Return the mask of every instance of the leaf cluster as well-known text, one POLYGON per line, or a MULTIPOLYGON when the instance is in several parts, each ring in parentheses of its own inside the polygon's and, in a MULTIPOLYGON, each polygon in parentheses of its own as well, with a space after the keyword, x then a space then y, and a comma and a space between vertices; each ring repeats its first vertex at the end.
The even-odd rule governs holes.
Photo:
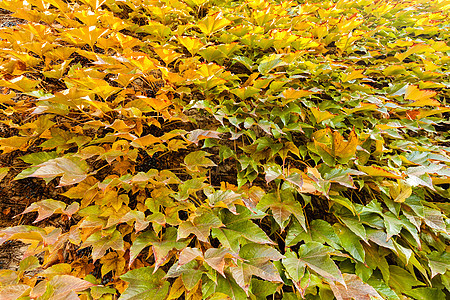
POLYGON ((9 0, 0 2, 0 7, 25 22, 0 29, 0 123, 14 134, 0 138, 1 157, 17 157, 0 167, 2 180, 39 178, 55 188, 54 197, 33 202, 22 214, 37 212, 36 225, 17 225, 0 230, 0 243, 18 239, 30 245, 18 270, 0 270, 0 298, 15 299, 229 299, 358 299, 445 299, 450 295, 449 216, 450 153, 448 128, 450 44, 448 1, 306 1, 300 5, 297 1, 133 0, 9 0), (60 218, 69 225, 65 228, 46 224, 51 219, 60 218))

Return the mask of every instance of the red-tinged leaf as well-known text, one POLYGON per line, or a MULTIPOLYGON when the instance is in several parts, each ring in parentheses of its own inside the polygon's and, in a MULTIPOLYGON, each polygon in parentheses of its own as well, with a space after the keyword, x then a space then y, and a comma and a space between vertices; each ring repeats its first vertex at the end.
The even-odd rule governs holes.
POLYGON ((210 248, 205 252, 204 257, 206 263, 211 267, 217 271, 223 276, 225 277, 226 276, 224 272, 225 262, 225 258, 234 258, 234 262, 236 260, 230 252, 230 250, 226 248, 210 248))
POLYGON ((15 284, 13 285, 6 285, 1 288, 0 289, 0 299, 7 300, 13 300, 21 298, 21 297, 26 291, 30 289, 30 285, 20 284, 15 284))
POLYGON ((35 177, 47 179, 49 181, 54 178, 62 175, 60 181, 59 186, 63 186, 72 185, 80 182, 87 178, 87 171, 89 167, 86 162, 77 158, 73 156, 68 156, 66 157, 61 157, 49 160, 45 162, 34 167, 32 173, 27 174, 26 170, 15 177, 18 179, 29 177, 35 177))
POLYGON ((238 261, 237 266, 233 267, 230 267, 233 277, 238 285, 248 294, 250 282, 253 275, 258 277, 264 280, 274 282, 283 282, 276 267, 274 266, 272 262, 264 261, 266 262, 256 261, 244 262, 238 261))
POLYGON ((49 299, 55 300, 76 299, 78 298, 77 293, 85 290, 95 285, 89 282, 70 275, 55 275, 51 280, 47 281, 43 281, 41 285, 36 285, 29 295, 34 298, 43 296, 44 294, 48 295, 49 299))
POLYGON ((361 280, 357 275, 344 273, 343 276, 346 285, 345 286, 338 282, 330 282, 330 286, 337 300, 348 300, 355 299, 366 300, 383 299, 374 288, 361 280))
POLYGON ((220 133, 216 131, 207 130, 197 129, 188 133, 186 139, 187 140, 198 145, 198 142, 201 140, 209 138, 219 139, 221 133, 220 133))
POLYGON ((120 222, 124 222, 126 223, 131 221, 135 221, 135 231, 138 232, 143 230, 147 228, 150 222, 146 220, 145 215, 143 212, 134 210, 127 213, 121 218, 120 222))
POLYGON ((179 256, 178 265, 181 266, 192 261, 193 260, 197 258, 199 258, 203 259, 203 254, 200 249, 196 248, 186 247, 186 248, 182 250, 179 256))
POLYGON ((55 213, 63 213, 64 209, 66 208, 66 204, 63 202, 51 199, 48 199, 33 203, 32 204, 24 210, 21 214, 29 213, 30 212, 36 211, 38 212, 38 216, 34 222, 32 223, 36 223, 44 219, 49 217, 55 213))
POLYGON ((43 237, 47 235, 47 232, 43 229, 38 227, 25 225, 20 225, 18 226, 10 227, 0 230, 0 245, 6 241, 15 239, 19 240, 42 241, 43 237))

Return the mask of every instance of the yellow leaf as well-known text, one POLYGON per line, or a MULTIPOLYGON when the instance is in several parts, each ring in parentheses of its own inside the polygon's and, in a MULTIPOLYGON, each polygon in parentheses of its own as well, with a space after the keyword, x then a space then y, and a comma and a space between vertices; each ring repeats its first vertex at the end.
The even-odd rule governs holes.
POLYGON ((24 76, 19 76, 8 81, 4 80, 0 80, 0 85, 3 86, 14 89, 24 92, 28 92, 33 91, 40 82, 41 81, 35 80, 31 80, 24 76))
POLYGON ((286 98, 287 99, 297 99, 301 98, 314 94, 314 92, 306 90, 297 90, 292 88, 288 88, 282 92, 282 96, 286 98))
POLYGON ((180 275, 174 282, 171 287, 167 300, 178 299, 180 299, 181 296, 186 290, 182 281, 182 279, 180 275))
POLYGON ((225 27, 230 24, 231 24, 231 21, 223 17, 223 14, 221 12, 210 15, 202 19, 198 24, 199 29, 206 35, 210 35, 212 33, 225 27))
POLYGON ((177 37, 178 40, 191 54, 193 56, 197 53, 199 49, 200 49, 205 45, 197 38, 190 37, 184 36, 181 36, 177 37))
POLYGON ((183 55, 169 48, 163 47, 159 47, 153 49, 157 54, 164 62, 167 65, 171 63, 173 61, 182 56, 183 55))
POLYGON ((386 169, 379 166, 371 165, 373 166, 363 166, 357 165, 358 169, 363 172, 364 172, 368 175, 366 176, 381 177, 397 179, 402 179, 402 175, 397 172, 393 170, 386 170, 386 169))
POLYGON ((403 182, 403 180, 399 180, 397 185, 394 183, 390 188, 390 195, 392 199, 396 202, 400 202, 401 203, 405 201, 412 194, 412 190, 411 186, 403 182))
POLYGON ((346 82, 357 79, 362 78, 364 78, 363 72, 365 71, 363 70, 355 70, 349 74, 341 74, 341 78, 342 82, 346 82))
POLYGON ((149 134, 149 135, 144 136, 134 140, 131 144, 136 146, 139 147, 146 147, 157 143, 161 143, 161 141, 159 138, 152 136, 154 135, 149 134))
POLYGON ((333 140, 332 138, 333 144, 333 153, 335 157, 339 157, 343 159, 345 161, 352 157, 353 157, 356 152, 356 149, 359 143, 357 136, 354 130, 352 130, 349 135, 348 141, 344 141, 342 135, 338 132, 340 131, 334 131, 332 134, 333 140))
POLYGON ((101 258, 100 261, 102 265, 101 270, 102 276, 105 276, 108 272, 112 271, 116 274, 122 274, 126 264, 126 262, 120 250, 119 253, 115 252, 110 252, 101 258))
POLYGON ((415 101, 406 105, 407 106, 440 106, 440 102, 436 100, 430 98, 436 95, 436 92, 428 90, 419 90, 416 85, 411 85, 407 87, 405 95, 405 99, 415 101))
POLYGON ((310 108, 312 113, 316 120, 316 123, 319 123, 325 120, 328 120, 338 115, 334 114, 333 114, 327 111, 322 111, 317 108, 311 107, 313 108, 310 108))

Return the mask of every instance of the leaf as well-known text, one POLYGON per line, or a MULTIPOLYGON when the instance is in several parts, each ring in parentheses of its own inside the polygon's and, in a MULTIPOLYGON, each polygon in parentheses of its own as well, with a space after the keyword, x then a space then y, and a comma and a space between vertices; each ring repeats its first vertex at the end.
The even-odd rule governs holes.
POLYGON ((360 262, 365 263, 365 252, 360 242, 362 239, 355 234, 349 229, 339 224, 335 224, 334 227, 344 249, 351 254, 354 259, 360 262))
POLYGON ((62 175, 60 181, 59 186, 63 186, 72 185, 80 182, 87 178, 87 171, 89 167, 86 162, 77 158, 73 156, 66 157, 61 157, 48 160, 36 166, 34 171, 30 174, 25 175, 24 171, 18 175, 17 175, 15 179, 19 179, 29 177, 34 177, 43 178, 47 180, 51 180, 57 177, 62 175))
POLYGON ((360 221, 353 218, 348 217, 340 216, 341 221, 354 233, 358 236, 364 241, 367 241, 366 231, 364 226, 360 221))
POLYGON ((28 290, 30 289, 30 286, 25 284, 15 284, 13 285, 5 285, 0 288, 0 299, 6 299, 4 300, 15 299, 20 299, 23 294, 28 290))
POLYGON ((236 283, 231 274, 226 273, 226 277, 220 276, 217 277, 217 285, 215 289, 216 294, 217 293, 221 293, 229 296, 232 300, 236 300, 247 299, 247 296, 243 289, 238 285, 236 283))
POLYGON ((243 288, 247 294, 249 287, 252 274, 261 278, 268 281, 283 282, 275 266, 270 261, 279 260, 284 257, 280 253, 270 246, 257 244, 246 244, 239 250, 239 256, 245 261, 238 261, 237 266, 229 267, 237 284, 243 288))
POLYGON ((438 274, 442 274, 446 273, 446 271, 450 269, 450 253, 448 252, 444 252, 440 253, 436 251, 433 251, 425 256, 428 258, 428 264, 432 272, 431 277, 433 277, 438 274))
POLYGON ((22 75, 9 80, 9 81, 4 80, 0 80, 0 85, 6 87, 17 90, 21 92, 29 92, 33 91, 40 82, 40 81, 36 80, 32 80, 22 75))
POLYGON ((109 252, 99 260, 102 265, 101 268, 101 272, 102 276, 105 276, 108 272, 112 271, 116 274, 122 274, 126 264, 126 261, 124 257, 117 252, 109 252))
POLYGON ((29 213, 30 212, 36 211, 38 212, 38 216, 34 222, 32 223, 36 223, 44 219, 49 217, 55 213, 62 213, 66 206, 65 202, 58 201, 51 199, 47 199, 41 201, 32 203, 29 207, 26 208, 21 214, 29 213))
POLYGON ((305 263, 303 261, 299 260, 296 254, 290 250, 285 253, 286 257, 282 259, 282 263, 286 270, 288 276, 293 282, 296 288, 297 288, 301 293, 302 289, 300 285, 300 282, 303 277, 305 273, 306 267, 305 263))
POLYGON ((281 59, 284 56, 281 54, 273 54, 269 56, 267 56, 262 60, 260 62, 258 67, 258 71, 262 74, 264 75, 268 74, 271 70, 277 67, 284 66, 287 64, 281 59))
POLYGON ((48 299, 62 300, 67 299, 74 299, 78 298, 77 293, 87 289, 95 285, 89 282, 70 275, 56 275, 49 281, 46 284, 42 290, 37 289, 38 285, 31 291, 30 296, 34 298, 43 294, 48 297, 48 299))
POLYGON ((164 271, 160 269, 156 270, 152 267, 142 267, 130 271, 119 277, 123 280, 129 283, 129 284, 124 293, 123 292, 118 300, 151 300, 164 299, 169 292, 170 284, 168 281, 164 280, 165 275, 164 271))
POLYGON ((383 299, 373 287, 365 283, 357 276, 353 274, 344 273, 343 277, 346 284, 345 286, 337 282, 335 283, 331 281, 330 286, 337 300, 349 300, 353 299, 364 300, 383 299))
POLYGON ((171 62, 182 56, 183 55, 169 48, 163 47, 155 47, 153 49, 159 57, 163 60, 166 65, 170 64, 171 62))
POLYGON ((418 286, 425 285, 425 284, 419 281, 410 273, 404 269, 398 266, 392 265, 388 267, 390 272, 389 284, 393 289, 400 293, 411 290, 413 286, 418 286))
POLYGON ((187 49, 192 56, 193 56, 205 45, 199 40, 201 39, 190 37, 184 36, 180 36, 176 38, 180 43, 182 45, 187 49))
POLYGON ((320 109, 313 107, 310 108, 310 109, 315 119, 316 123, 321 123, 321 122, 335 117, 336 116, 338 115, 334 114, 333 114, 327 111, 321 111, 320 109))
POLYGON ((299 247, 298 254, 299 259, 303 265, 305 265, 323 277, 331 281, 336 281, 344 285, 345 283, 341 273, 339 269, 330 257, 328 252, 331 252, 331 248, 324 246, 317 242, 307 242, 299 247))
POLYGON ((240 209, 238 211, 239 215, 235 215, 230 212, 224 212, 222 219, 224 227, 212 229, 212 236, 218 238, 224 247, 230 248, 232 250, 237 252, 239 248, 239 244, 238 240, 243 237, 244 238, 255 243, 262 244, 275 244, 269 238, 263 230, 251 221, 251 212, 240 209))
POLYGON ((231 24, 231 21, 223 17, 222 11, 214 14, 206 16, 206 17, 201 20, 197 23, 199 28, 205 35, 209 35, 216 31, 217 31, 231 24))
POLYGON ((341 78, 342 82, 348 82, 356 79, 363 78, 364 78, 364 76, 363 74, 365 70, 361 69, 362 70, 354 70, 350 73, 341 73, 341 78))
MULTIPOLYGON (((203 259, 203 254, 201 250, 197 248, 185 247, 181 252, 179 256, 178 265, 181 266, 197 258, 199 258, 203 259)), ((216 248, 212 248, 210 249, 214 249, 216 248)))
POLYGON ((187 138, 186 139, 191 142, 196 144, 197 145, 200 140, 203 140, 209 138, 213 138, 217 139, 220 138, 220 133, 216 131, 208 130, 197 129, 192 131, 191 131, 187 134, 187 138))
POLYGON ((266 281, 257 279, 256 278, 252 278, 250 287, 250 291, 252 295, 256 297, 257 300, 264 300, 268 298, 266 297, 272 295, 276 292, 278 284, 271 282, 266 281))
POLYGON ((283 231, 291 215, 294 215, 299 222, 306 231, 306 222, 302 206, 294 197, 291 191, 287 190, 283 190, 276 193, 270 193, 265 195, 258 204, 256 208, 264 211, 270 208, 272 212, 274 218, 283 231))
POLYGON ((212 154, 210 154, 204 151, 196 151, 188 154, 184 159, 184 164, 189 172, 198 172, 202 171, 202 168, 216 166, 216 165, 213 161, 206 157, 212 154))
POLYGON ((98 259, 104 256, 107 250, 111 248, 111 249, 119 251, 124 251, 124 243, 122 235, 118 230, 114 230, 110 235, 102 235, 102 231, 98 231, 89 236, 86 240, 80 247, 80 249, 91 246, 92 248, 92 258, 94 262, 98 259))
POLYGON ((358 169, 363 172, 367 174, 367 176, 371 176, 376 177, 376 176, 388 178, 397 179, 402 179, 402 176, 398 171, 394 170, 386 170, 385 168, 378 166, 374 165, 370 166, 365 166, 357 165, 358 169))
POLYGON ((225 248, 211 248, 207 250, 206 251, 204 255, 205 262, 211 267, 221 274, 221 275, 225 277, 226 276, 224 272, 225 262, 225 258, 231 258, 233 257, 229 249, 225 248))
POLYGON ((207 211, 196 217, 191 221, 185 221, 181 223, 178 229, 178 239, 185 238, 189 236, 192 232, 200 241, 207 242, 209 237, 211 228, 218 228, 224 225, 219 219, 213 212, 207 211))
POLYGON ((420 90, 416 87, 418 86, 410 85, 406 88, 405 99, 409 100, 413 100, 414 102, 408 104, 405 106, 416 106, 420 107, 427 106, 440 106, 440 102, 430 98, 435 96, 437 92, 426 90, 420 90))

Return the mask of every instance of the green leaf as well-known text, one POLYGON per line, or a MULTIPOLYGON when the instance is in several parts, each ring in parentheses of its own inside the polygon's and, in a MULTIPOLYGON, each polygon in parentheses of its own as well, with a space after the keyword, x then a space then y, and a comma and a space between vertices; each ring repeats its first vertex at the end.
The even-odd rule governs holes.
POLYGON ((299 291, 301 290, 300 283, 300 282, 303 277, 305 273, 306 265, 303 261, 299 260, 296 254, 290 250, 288 250, 285 255, 287 256, 283 259, 282 258, 282 263, 286 270, 287 274, 287 275, 293 282, 296 287, 299 291))
POLYGON ((410 273, 404 269, 400 267, 395 265, 391 265, 389 268, 390 273, 389 284, 393 289, 400 293, 407 291, 410 291, 414 286, 418 286, 425 285, 424 283, 419 281, 410 273))
POLYGON ((351 254, 353 258, 360 262, 365 263, 365 252, 360 242, 361 238, 356 235, 349 229, 339 224, 334 224, 335 231, 340 240, 342 245, 345 250, 351 254))
POLYGON ((249 219, 259 217, 253 214, 247 209, 239 207, 237 216, 227 211, 222 211, 223 213, 221 219, 224 227, 212 229, 212 235, 220 240, 223 246, 231 249, 236 252, 239 248, 239 239, 242 237, 257 244, 274 244, 262 229, 249 219))
POLYGON ((329 253, 332 252, 331 248, 324 246, 317 242, 307 242, 299 247, 298 254, 299 260, 305 265, 309 267, 309 268, 328 280, 337 281, 344 285, 345 283, 341 273, 339 269, 331 258, 330 259, 329 253))
POLYGON ((266 297, 272 295, 276 292, 278 284, 271 282, 254 278, 252 278, 250 288, 250 292, 256 299, 257 300, 264 300, 268 298, 266 297))
POLYGON ((444 300, 449 299, 443 291, 437 288, 423 287, 419 287, 421 288, 416 288, 410 291, 405 292, 405 294, 414 298, 414 299, 421 300, 444 300))
POLYGON ((281 54, 273 54, 269 56, 264 58, 259 64, 258 69, 259 72, 264 75, 271 71, 273 69, 277 67, 286 65, 281 58, 284 56, 281 54))
POLYGON ((354 233, 358 236, 364 241, 367 241, 366 231, 365 228, 359 220, 353 218, 345 217, 340 216, 340 218, 345 225, 354 233))
POLYGON ((224 294, 229 296, 232 300, 236 300, 247 299, 247 296, 245 292, 236 282, 231 274, 227 273, 226 272, 225 277, 221 276, 217 276, 217 285, 215 289, 215 292, 224 294))
POLYGON ((389 239, 393 236, 399 234, 403 226, 403 221, 397 218, 391 212, 387 212, 383 215, 384 219, 384 223, 386 227, 387 237, 389 239))
POLYGON ((181 223, 178 229, 178 239, 185 238, 189 236, 192 232, 200 241, 207 242, 210 232, 211 228, 218 228, 224 225, 222 223, 220 220, 214 213, 210 211, 206 211, 199 216, 195 217, 192 222, 190 221, 185 221, 181 223))
POLYGON ((331 225, 327 222, 320 219, 316 219, 311 222, 310 227, 311 239, 319 242, 326 243, 330 246, 337 250, 341 249, 341 242, 338 236, 331 225))
POLYGON ((92 248, 92 259, 95 261, 100 258, 104 256, 106 252, 110 248, 114 250, 124 251, 124 244, 122 234, 118 230, 114 230, 110 235, 102 235, 102 231, 98 231, 89 236, 86 240, 80 247, 80 249, 91 246, 92 248))
POLYGON ((130 271, 119 277, 123 280, 129 283, 128 287, 120 296, 119 300, 163 300, 169 292, 170 284, 168 281, 164 280, 165 272, 160 269, 156 270, 152 267, 142 267, 130 271))
POLYGON ((276 193, 269 193, 264 196, 257 205, 257 209, 263 210, 264 211, 270 208, 272 212, 273 216, 275 220, 283 231, 291 215, 294 215, 298 221, 306 231, 307 230, 305 217, 304 217, 302 205, 294 197, 292 191, 288 190, 283 190, 276 193))
POLYGON ((193 172, 200 172, 201 168, 213 166, 217 166, 216 165, 213 161, 206 157, 207 156, 212 155, 204 151, 196 151, 190 153, 184 158, 184 162, 186 167, 188 171, 193 172))

